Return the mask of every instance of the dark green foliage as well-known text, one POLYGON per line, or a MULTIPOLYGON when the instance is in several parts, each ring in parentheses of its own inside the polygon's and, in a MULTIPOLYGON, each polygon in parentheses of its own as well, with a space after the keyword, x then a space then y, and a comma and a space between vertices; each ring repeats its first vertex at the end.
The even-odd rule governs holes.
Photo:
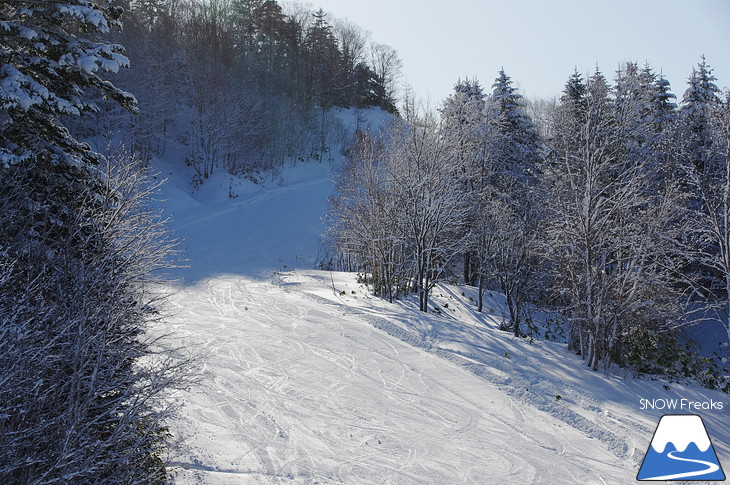
POLYGON ((76 160, 94 161, 95 157, 85 144, 77 142, 58 120, 59 116, 93 113, 98 110, 97 105, 82 96, 83 91, 92 88, 99 91, 102 96, 131 109, 135 99, 99 76, 100 71, 114 71, 128 64, 121 47, 75 36, 76 33, 91 34, 108 32, 113 26, 118 26, 122 11, 105 1, 89 2, 78 0, 62 2, 45 2, 12 0, 0 3, 0 37, 3 47, 0 51, 0 78, 7 86, 0 94, 0 152, 6 165, 9 161, 18 162, 32 156, 38 158, 42 153, 46 163, 74 166, 76 160))
POLYGON ((628 330, 622 337, 623 352, 621 356, 617 355, 618 362, 631 369, 638 375, 661 375, 673 380, 694 379, 707 388, 730 393, 730 381, 727 376, 729 371, 720 367, 720 359, 702 356, 688 344, 680 341, 676 333, 663 333, 653 332, 643 327, 636 326, 628 330))

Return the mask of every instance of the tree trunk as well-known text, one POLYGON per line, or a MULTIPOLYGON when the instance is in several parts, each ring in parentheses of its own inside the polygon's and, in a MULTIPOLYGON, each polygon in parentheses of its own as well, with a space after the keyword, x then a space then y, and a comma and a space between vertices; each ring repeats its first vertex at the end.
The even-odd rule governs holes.
POLYGON ((483 304, 484 284, 484 280, 485 280, 484 276, 480 273, 479 277, 478 290, 478 312, 481 313, 483 309, 483 304))

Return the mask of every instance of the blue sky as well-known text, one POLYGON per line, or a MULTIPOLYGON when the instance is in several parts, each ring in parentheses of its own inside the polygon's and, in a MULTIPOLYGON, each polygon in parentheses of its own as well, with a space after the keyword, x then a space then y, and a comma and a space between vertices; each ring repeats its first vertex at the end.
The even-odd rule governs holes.
POLYGON ((620 63, 627 61, 648 62, 657 71, 661 70, 671 83, 673 91, 680 100, 686 88, 686 80, 703 53, 714 70, 720 88, 730 88, 730 0, 615 0, 604 2, 588 0, 446 0, 316 0, 309 3, 314 9, 321 7, 335 16, 347 18, 371 32, 373 40, 390 45, 397 49, 404 64, 404 75, 418 96, 437 103, 449 94, 455 82, 461 77, 477 77, 487 89, 502 66, 524 95, 532 97, 558 97, 566 80, 576 67, 581 72, 593 72, 597 63, 608 78, 612 79, 620 63))

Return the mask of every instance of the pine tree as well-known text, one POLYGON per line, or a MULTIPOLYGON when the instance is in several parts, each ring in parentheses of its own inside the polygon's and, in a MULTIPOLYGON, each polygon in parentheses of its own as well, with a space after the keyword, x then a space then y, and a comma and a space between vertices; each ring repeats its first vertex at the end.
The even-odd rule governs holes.
POLYGON ((313 100, 321 106, 340 105, 342 100, 337 96, 342 95, 339 91, 338 67, 341 61, 341 55, 331 26, 327 20, 327 15, 321 8, 313 14, 314 18, 313 24, 308 29, 305 38, 304 47, 306 55, 307 69, 307 83, 313 100))
POLYGON ((486 155, 484 141, 485 94, 478 80, 470 80, 458 81, 454 87, 454 91, 444 102, 441 111, 444 133, 454 144, 458 145, 461 169, 463 173, 464 190, 471 191, 487 182, 486 155))
POLYGON ((673 99, 677 99, 675 94, 671 93, 671 87, 670 83, 661 73, 656 79, 654 83, 654 95, 652 99, 652 112, 649 120, 655 133, 665 132, 668 127, 673 123, 677 115, 677 106, 673 99))
POLYGON ((493 182, 494 200, 488 202, 481 224, 485 225, 503 236, 492 240, 490 254, 485 258, 483 270, 497 281, 505 294, 510 314, 509 325, 516 336, 521 335, 520 323, 525 319, 525 304, 529 297, 530 287, 534 282, 535 246, 538 223, 538 204, 535 198, 536 173, 542 150, 542 141, 532 121, 525 111, 523 98, 512 85, 510 78, 501 70, 493 85, 488 110, 489 123, 495 123, 497 135, 496 142, 491 148, 497 160, 497 172, 493 182))
POLYGON ((681 230, 680 205, 674 191, 667 189, 657 194, 650 189, 654 175, 649 168, 649 160, 636 144, 641 138, 627 140, 627 133, 640 126, 642 92, 635 71, 630 75, 635 80, 620 79, 618 103, 609 96, 610 89, 602 73, 597 69, 588 82, 583 110, 575 110, 576 103, 567 95, 555 115, 555 133, 550 163, 545 166, 544 187, 548 189, 545 200, 550 200, 545 250, 550 262, 555 300, 570 322, 570 347, 578 352, 594 370, 611 362, 625 363, 628 350, 627 337, 635 328, 658 336, 666 332, 681 312, 673 275, 675 271, 668 242, 681 230))
POLYGON ((587 89, 581 73, 577 72, 577 67, 566 83, 563 93, 560 99, 563 106, 567 106, 575 112, 579 112, 585 110, 586 102, 587 89))
POLYGON ((727 315, 730 310, 730 112, 727 101, 720 98, 712 70, 703 57, 697 69, 693 69, 679 112, 678 126, 674 136, 673 152, 687 198, 685 208, 689 229, 685 237, 680 240, 690 262, 684 270, 687 277, 694 281, 695 298, 711 307, 719 306, 722 317, 718 318, 727 327, 727 315))
POLYGON ((63 2, 43 2, 13 0, 0 4, 0 33, 4 47, 0 53, 0 112, 2 116, 0 127, 0 161, 7 167, 33 159, 45 164, 77 169, 97 162, 97 158, 86 145, 75 141, 59 121, 60 116, 75 116, 97 112, 99 107, 83 99, 83 91, 93 88, 99 90, 102 95, 130 108, 134 105, 134 97, 116 88, 100 76, 101 71, 115 72, 129 64, 121 46, 95 41, 90 38, 76 37, 75 33, 108 33, 111 28, 120 26, 121 9, 106 2, 92 2, 84 0, 74 0, 63 2))
POLYGON ((651 85, 646 80, 642 79, 637 64, 633 62, 627 62, 623 67, 617 71, 613 87, 614 103, 618 125, 625 128, 625 142, 629 157, 634 158, 646 155, 646 146, 648 135, 645 131, 646 127, 645 119, 649 110, 649 104, 652 96, 651 85))

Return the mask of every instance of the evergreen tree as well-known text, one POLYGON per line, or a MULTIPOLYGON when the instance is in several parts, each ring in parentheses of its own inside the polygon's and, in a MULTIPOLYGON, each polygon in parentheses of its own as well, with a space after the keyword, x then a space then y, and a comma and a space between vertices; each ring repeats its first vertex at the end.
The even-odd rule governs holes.
POLYGON ((631 158, 646 156, 648 135, 645 131, 647 125, 645 121, 648 112, 652 94, 651 85, 647 80, 642 78, 637 64, 633 62, 627 62, 623 67, 617 71, 613 89, 616 114, 618 125, 625 129, 624 137, 627 150, 627 155, 631 158))
POLYGON ((677 98, 671 91, 670 83, 662 74, 655 75, 647 65, 642 72, 642 90, 651 96, 645 106, 645 111, 642 118, 643 124, 643 130, 647 138, 648 156, 651 160, 647 166, 649 170, 655 174, 652 186, 647 188, 656 192, 664 190, 680 177, 679 172, 673 163, 672 134, 677 116, 677 104, 672 100, 677 98))
POLYGON ((720 104, 719 89, 715 83, 716 79, 711 69, 703 55, 701 61, 693 71, 688 81, 689 88, 685 91, 679 112, 687 144, 687 148, 691 154, 692 162, 700 173, 712 168, 711 158, 713 151, 713 136, 711 126, 712 111, 720 104))
POLYGON ((610 88, 598 68, 588 82, 583 111, 576 110, 574 101, 567 95, 556 113, 552 157, 545 170, 546 200, 550 200, 546 250, 552 271, 555 301, 571 323, 569 346, 580 354, 593 369, 612 361, 626 364, 633 345, 629 338, 637 329, 653 336, 665 335, 682 313, 671 241, 681 230, 680 204, 675 192, 668 188, 657 194, 651 188, 655 175, 650 169, 650 161, 641 145, 642 137, 626 138, 630 131, 641 127, 642 106, 647 95, 642 92, 640 76, 634 68, 618 77, 617 101, 609 96, 610 88))
POLYGON ((566 83, 563 93, 560 99, 563 106, 567 106, 576 113, 584 110, 586 106, 586 102, 587 89, 581 73, 577 72, 577 67, 566 83))
POLYGON ((499 106, 499 110, 504 116, 511 129, 518 130, 522 130, 531 127, 532 123, 524 112, 524 105, 522 97, 512 85, 512 79, 502 70, 500 70, 497 77, 492 85, 492 97, 499 106))
POLYGON ((97 158, 86 145, 74 140, 59 120, 61 116, 70 115, 75 116, 98 112, 97 105, 84 99, 83 92, 91 88, 127 107, 133 107, 134 98, 102 78, 100 72, 115 72, 129 64, 120 46, 75 36, 75 32, 106 33, 113 27, 120 26, 121 9, 106 2, 93 2, 79 0, 54 3, 14 0, 0 4, 0 32, 4 46, 0 53, 0 112, 2 119, 0 126, 0 159, 6 167, 33 159, 46 166, 61 166, 74 171, 96 163, 97 158))
POLYGON ((339 90, 338 67, 341 61, 341 55, 331 26, 327 20, 327 15, 321 8, 313 14, 314 18, 313 24, 307 30, 304 45, 307 67, 307 84, 313 100, 321 106, 336 105, 343 104, 338 96, 342 94, 339 90))
POLYGON ((441 110, 444 133, 459 147, 460 165, 463 172, 463 181, 465 190, 472 191, 481 186, 488 181, 487 177, 484 126, 485 95, 478 80, 459 80, 454 87, 454 91, 444 102, 441 110))
POLYGON ((690 76, 680 109, 677 129, 674 133, 673 153, 687 198, 685 207, 689 230, 680 241, 689 261, 683 272, 694 283, 695 299, 710 306, 719 305, 724 316, 718 319, 727 327, 727 313, 730 309, 730 236, 730 113, 727 102, 721 99, 712 71, 704 58, 690 76))
POLYGON ((501 70, 493 85, 488 117, 490 123, 496 123, 497 143, 492 145, 491 151, 499 162, 496 176, 493 183, 494 200, 489 203, 482 223, 491 228, 508 227, 509 236, 503 232, 501 237, 491 243, 491 254, 486 258, 484 270, 497 281, 504 292, 510 313, 509 325, 516 336, 521 335, 520 323, 525 319, 526 304, 532 285, 536 280, 534 268, 539 206, 535 197, 536 176, 542 150, 542 142, 535 126, 525 111, 522 97, 512 85, 510 78, 501 70))
POLYGON ((653 133, 663 133, 672 125, 677 116, 677 105, 673 100, 677 97, 671 91, 670 82, 661 74, 655 79, 654 86, 654 94, 652 100, 652 110, 649 120, 653 133))
MULTIPOLYGON (((487 197, 487 189, 494 171, 489 166, 490 160, 488 147, 490 138, 485 130, 488 128, 485 118, 485 95, 479 81, 467 79, 458 81, 454 88, 454 92, 444 102, 441 112, 444 133, 457 150, 460 183, 466 192, 473 194, 472 214, 468 217, 467 225, 473 230, 480 208, 479 200, 487 197)), ((464 280, 469 284, 475 284, 479 271, 479 256, 481 243, 477 241, 464 251, 464 280)), ((480 287, 482 289, 484 282, 482 278, 480 287)), ((472 232, 476 236, 478 232, 472 232)))

